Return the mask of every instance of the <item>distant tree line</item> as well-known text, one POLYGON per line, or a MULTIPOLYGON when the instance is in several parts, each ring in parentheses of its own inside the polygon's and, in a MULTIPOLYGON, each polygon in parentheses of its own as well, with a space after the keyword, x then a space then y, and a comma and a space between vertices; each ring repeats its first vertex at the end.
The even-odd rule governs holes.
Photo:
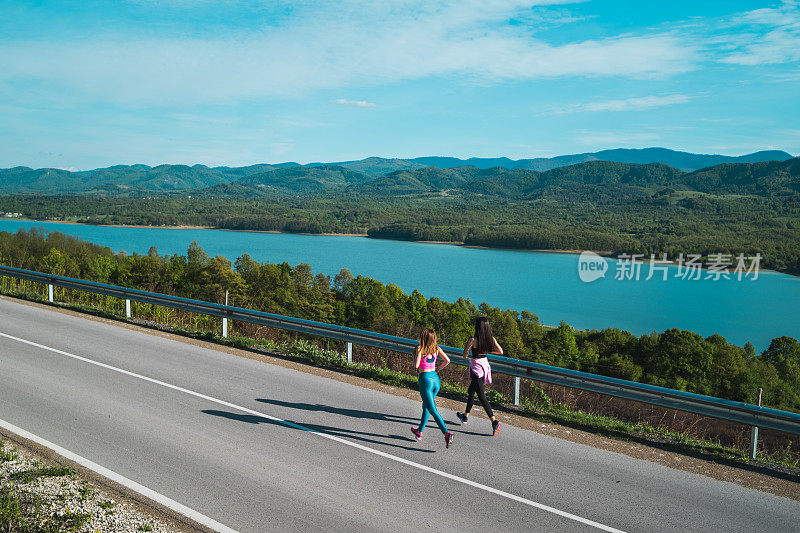
POLYGON ((607 250, 613 253, 666 254, 673 258, 680 254, 762 254, 762 267, 800 275, 800 195, 776 198, 710 197, 686 196, 686 192, 660 188, 645 196, 627 190, 604 200, 609 188, 596 186, 597 194, 589 187, 576 191, 569 188, 552 188, 541 200, 523 201, 480 197, 354 198, 289 198, 278 201, 260 199, 116 198, 45 196, 0 196, 0 211, 19 212, 30 218, 80 221, 93 224, 166 225, 195 225, 237 230, 278 231, 296 233, 365 233, 374 238, 445 241, 500 248, 533 249, 607 250))
POLYGON ((743 347, 732 345, 719 335, 703 337, 690 331, 674 329, 638 336, 616 328, 580 332, 562 322, 558 328, 542 327, 537 316, 529 311, 502 310, 462 298, 455 302, 425 297, 416 290, 407 295, 394 284, 387 285, 367 277, 353 276, 345 269, 332 278, 312 271, 308 264, 289 265, 257 262, 245 254, 232 263, 222 256, 210 257, 194 242, 185 255, 160 256, 154 247, 145 255, 112 254, 111 250, 63 234, 21 230, 15 234, 0 231, 0 264, 220 303, 228 290, 235 305, 276 313, 402 336, 415 336, 421 326, 438 330, 442 344, 461 346, 471 334, 474 316, 481 314, 489 317, 499 341, 511 357, 741 401, 754 402, 757 387, 764 387, 764 404, 778 408, 800 411, 800 343, 787 335, 773 340, 767 349, 758 355, 750 342, 743 347))

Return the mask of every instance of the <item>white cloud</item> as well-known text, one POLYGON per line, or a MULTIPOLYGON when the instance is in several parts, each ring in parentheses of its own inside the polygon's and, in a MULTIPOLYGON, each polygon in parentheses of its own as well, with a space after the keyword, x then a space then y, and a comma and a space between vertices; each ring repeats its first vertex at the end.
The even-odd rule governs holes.
POLYGON ((768 64, 776 64, 800 61, 800 7, 795 1, 784 1, 780 7, 760 9, 744 13, 736 17, 730 22, 730 27, 748 29, 726 44, 729 50, 720 60, 722 62, 750 66, 768 64))
POLYGON ((617 148, 622 147, 640 147, 644 143, 657 140, 661 138, 659 134, 648 132, 634 132, 630 133, 622 132, 610 132, 582 131, 573 139, 579 144, 592 147, 598 149, 609 147, 617 148))
POLYGON ((569 2, 544 0, 472 0, 371 2, 363 0, 343 0, 336 2, 299 3, 290 5, 297 12, 280 27, 269 26, 224 37, 197 38, 115 31, 114 36, 95 36, 82 39, 7 41, 0 45, 0 83, 32 82, 55 98, 150 104, 232 103, 244 100, 302 96, 312 90, 371 85, 436 76, 460 76, 482 84, 565 76, 663 77, 693 69, 697 47, 668 32, 631 35, 554 45, 536 37, 536 26, 508 24, 511 17, 529 14, 533 8, 569 2))
POLYGON ((332 103, 339 105, 351 106, 363 108, 374 108, 378 106, 373 103, 361 100, 362 101, 353 100, 349 100, 341 98, 333 101, 332 103))
POLYGON ((581 112, 605 112, 638 111, 686 103, 692 100, 692 96, 681 94, 673 94, 675 95, 655 96, 635 97, 623 99, 577 103, 558 107, 554 107, 543 113, 556 115, 563 114, 569 114, 581 112))

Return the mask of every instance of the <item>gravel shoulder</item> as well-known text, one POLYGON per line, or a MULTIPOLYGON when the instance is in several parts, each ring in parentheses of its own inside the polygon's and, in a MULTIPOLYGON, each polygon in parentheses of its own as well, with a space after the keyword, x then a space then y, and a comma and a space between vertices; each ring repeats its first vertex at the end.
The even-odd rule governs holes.
POLYGON ((4 512, 0 514, 0 529, 11 531, 55 531, 136 533, 146 531, 161 533, 181 533, 202 530, 187 523, 182 523, 149 505, 138 495, 138 501, 130 494, 114 489, 111 483, 35 444, 3 430, 0 434, 0 495, 4 500, 4 512))

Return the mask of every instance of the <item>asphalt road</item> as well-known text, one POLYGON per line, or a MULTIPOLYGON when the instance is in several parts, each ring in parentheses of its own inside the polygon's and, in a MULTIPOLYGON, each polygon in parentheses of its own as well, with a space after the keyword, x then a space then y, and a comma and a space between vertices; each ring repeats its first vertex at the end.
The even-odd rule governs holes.
POLYGON ((797 531, 800 502, 505 425, 497 437, 490 437, 485 419, 458 426, 454 411, 440 411, 456 437, 452 448, 445 449, 441 432, 430 424, 421 442, 414 441, 408 428, 418 420, 421 403, 353 385, 113 325, 0 299, 0 418, 112 470, 239 531, 589 531, 604 527, 630 531, 797 531))

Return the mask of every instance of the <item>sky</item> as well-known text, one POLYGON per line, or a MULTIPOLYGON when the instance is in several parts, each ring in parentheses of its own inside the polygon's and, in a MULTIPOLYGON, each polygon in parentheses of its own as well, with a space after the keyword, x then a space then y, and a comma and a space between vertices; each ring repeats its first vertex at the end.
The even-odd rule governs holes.
POLYGON ((25 166, 84 170, 118 164, 195 164, 239 166, 257 163, 341 161, 373 156, 405 158, 431 156, 531 158, 621 148, 662 147, 699 153, 738 155, 770 148, 800 155, 800 1, 674 0, 670 2, 521 0, 346 0, 244 1, 230 0, 0 1, 0 167, 25 166))

